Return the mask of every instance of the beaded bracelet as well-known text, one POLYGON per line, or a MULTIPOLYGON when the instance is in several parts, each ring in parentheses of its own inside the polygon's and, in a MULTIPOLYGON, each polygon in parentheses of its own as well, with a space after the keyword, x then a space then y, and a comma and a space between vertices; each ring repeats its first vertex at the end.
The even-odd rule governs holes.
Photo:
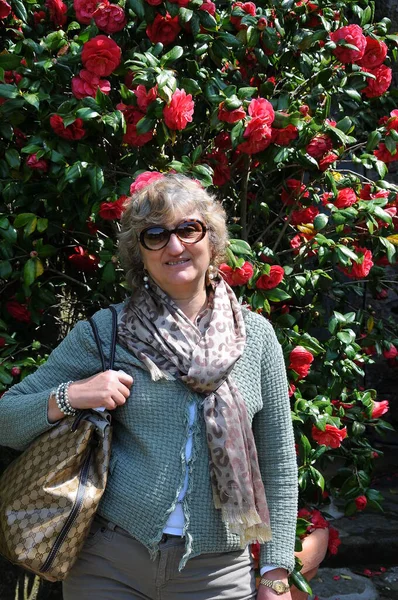
POLYGON ((61 383, 58 387, 55 393, 55 398, 57 406, 61 412, 68 416, 73 416, 77 414, 77 410, 72 407, 69 401, 68 390, 70 384, 74 382, 70 381, 65 383, 61 383))

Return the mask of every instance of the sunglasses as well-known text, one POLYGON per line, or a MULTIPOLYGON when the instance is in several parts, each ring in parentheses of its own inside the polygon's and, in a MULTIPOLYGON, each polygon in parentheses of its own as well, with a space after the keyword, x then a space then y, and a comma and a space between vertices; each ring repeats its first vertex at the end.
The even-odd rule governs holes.
POLYGON ((161 226, 151 226, 144 229, 139 236, 139 240, 142 246, 148 250, 153 251, 163 249, 168 243, 172 234, 175 234, 182 243, 187 244, 194 244, 202 240, 206 234, 207 228, 201 221, 194 219, 181 221, 172 231, 161 226))

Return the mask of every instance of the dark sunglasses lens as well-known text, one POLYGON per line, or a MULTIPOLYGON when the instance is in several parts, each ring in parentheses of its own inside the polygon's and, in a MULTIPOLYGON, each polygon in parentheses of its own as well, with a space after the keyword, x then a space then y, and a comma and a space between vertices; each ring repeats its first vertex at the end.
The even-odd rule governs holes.
POLYGON ((151 249, 160 249, 167 244, 169 237, 169 232, 165 229, 161 227, 153 227, 146 230, 143 237, 144 246, 151 249))
POLYGON ((194 221, 190 222, 184 222, 178 225, 176 233, 181 240, 186 243, 194 243, 202 239, 204 231, 201 223, 194 221))

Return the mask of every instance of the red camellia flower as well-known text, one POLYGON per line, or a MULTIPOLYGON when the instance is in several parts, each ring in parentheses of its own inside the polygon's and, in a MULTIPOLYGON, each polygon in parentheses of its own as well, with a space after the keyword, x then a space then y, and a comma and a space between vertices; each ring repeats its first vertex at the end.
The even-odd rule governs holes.
POLYGON ((290 221, 292 225, 296 225, 309 223, 313 223, 315 218, 319 213, 319 209, 313 206, 308 207, 298 210, 293 210, 291 214, 291 221, 290 221))
POLYGON ((332 202, 336 208, 341 209, 349 207, 357 202, 357 197, 354 190, 351 188, 344 188, 338 191, 336 200, 332 202))
POLYGON ((211 1, 213 0, 204 0, 203 4, 199 7, 199 10, 202 10, 207 12, 213 16, 215 16, 216 12, 216 6, 214 2, 211 1))
POLYGON ((105 220, 111 220, 120 219, 122 215, 125 208, 125 203, 128 198, 129 197, 125 195, 121 195, 116 201, 112 202, 103 202, 100 204, 99 213, 98 213, 101 218, 105 220))
MULTIPOLYGON (((36 26, 45 21, 46 17, 46 13, 43 11, 35 11, 33 12, 34 26, 36 26)), ((0 0, 0 4, 1 2, 3 0, 0 0)))
POLYGON ((51 20, 56 26, 61 27, 66 23, 67 19, 66 12, 67 14, 67 5, 61 0, 46 0, 46 6, 49 11, 51 20))
POLYGON ((136 193, 158 179, 165 177, 163 174, 157 171, 146 171, 137 176, 134 182, 130 186, 130 194, 132 195, 136 193))
POLYGON ((358 511, 363 511, 366 507, 367 503, 367 499, 366 496, 362 495, 361 496, 357 496, 354 501, 355 503, 355 505, 358 511))
POLYGON ((388 48, 386 44, 382 41, 380 41, 370 37, 366 37, 366 45, 365 52, 362 58, 356 62, 357 64, 365 68, 370 69, 374 69, 381 65, 384 61, 387 55, 388 48))
POLYGON ((113 40, 104 35, 99 35, 84 43, 81 58, 85 68, 100 77, 109 75, 119 66, 121 59, 121 49, 113 40))
POLYGON ((330 137, 326 134, 319 134, 314 137, 309 143, 306 148, 306 151, 309 155, 317 160, 321 159, 326 154, 333 148, 333 143, 330 137))
POLYGON ((99 261, 99 257, 95 255, 91 254, 81 246, 77 246, 73 249, 75 253, 67 257, 70 263, 71 262, 75 268, 86 273, 90 273, 94 272, 98 269, 99 261))
POLYGON ((121 103, 116 106, 124 115, 126 123, 126 131, 123 137, 123 142, 132 146, 141 147, 153 139, 153 130, 142 134, 137 132, 137 123, 146 115, 134 106, 127 106, 121 103))
POLYGON ((228 157, 224 152, 219 149, 205 155, 205 158, 213 169, 213 185, 221 186, 230 181, 231 177, 231 172, 228 161, 228 157))
POLYGON ((137 103, 138 107, 141 111, 145 112, 150 104, 155 100, 157 96, 158 86, 156 85, 148 90, 146 88, 144 85, 140 84, 133 92, 137 99, 137 103))
POLYGON ((50 117, 50 124, 55 133, 59 136, 65 139, 70 140, 78 140, 84 137, 86 131, 83 127, 83 123, 82 119, 78 118, 71 124, 65 127, 63 119, 60 115, 55 114, 50 117))
POLYGON ((309 510, 305 508, 301 508, 298 512, 297 516, 310 522, 307 528, 305 535, 312 533, 316 529, 325 529, 329 527, 328 522, 324 518, 320 511, 316 509, 309 510))
POLYGON ((21 373, 21 368, 16 366, 12 367, 10 372, 12 376, 12 377, 16 377, 20 375, 21 373))
POLYGON ((5 0, 0 0, 0 19, 5 19, 11 12, 11 5, 5 0))
POLYGON ((228 265, 224 263, 220 265, 219 269, 225 281, 231 286, 236 286, 245 284, 250 280, 253 275, 254 271, 253 266, 248 262, 244 262, 241 268, 233 268, 228 265))
POLYGON ((294 205, 297 201, 305 198, 309 198, 309 193, 306 189, 305 185, 299 180, 292 178, 286 180, 285 184, 285 188, 283 188, 281 194, 281 198, 282 202, 286 205, 294 205))
POLYGON ((283 267, 276 265, 271 265, 269 274, 262 274, 256 282, 256 288, 266 290, 272 289, 278 286, 284 278, 285 273, 283 267))
POLYGON ((347 431, 345 426, 342 430, 335 426, 327 423, 323 432, 314 425, 312 427, 312 432, 311 430, 312 438, 320 445, 324 445, 334 449, 340 447, 342 442, 347 436, 347 431))
POLYGON ((311 364, 314 360, 314 356, 308 350, 301 346, 297 346, 291 351, 289 359, 289 364, 288 368, 293 370, 299 375, 300 379, 302 379, 307 376, 310 369, 311 364))
POLYGON ((322 157, 319 161, 319 168, 322 172, 326 170, 329 166, 335 162, 339 157, 336 153, 332 152, 331 152, 322 157))
POLYGON ((360 91, 364 94, 369 98, 378 97, 384 94, 389 88, 391 84, 392 80, 392 69, 385 65, 381 65, 375 69, 362 69, 365 71, 371 73, 375 75, 376 79, 367 78, 367 86, 360 91))
POLYGON ((167 12, 165 16, 158 13, 152 23, 147 26, 146 33, 151 42, 155 44, 159 42, 165 45, 173 43, 182 29, 179 24, 178 16, 172 17, 167 12))
POLYGON ((398 355, 398 351, 396 347, 391 343, 389 349, 387 350, 383 350, 383 352, 382 353, 385 358, 390 359, 395 359, 398 355))
POLYGON ((384 143, 380 143, 377 149, 374 150, 373 153, 377 158, 377 159, 382 161, 386 163, 390 163, 395 161, 398 160, 398 148, 396 144, 396 150, 395 154, 393 154, 389 151, 384 143))
POLYGON ((100 79, 100 77, 86 69, 82 69, 79 73, 79 75, 72 78, 71 85, 73 94, 78 100, 89 96, 94 98, 98 89, 105 94, 109 94, 111 89, 110 82, 104 79, 100 79))
POLYGON ((221 102, 219 106, 218 115, 218 120, 229 123, 235 123, 240 120, 244 119, 246 117, 246 113, 242 106, 231 111, 225 108, 225 102, 221 102))
POLYGON ((361 27, 357 25, 349 25, 340 28, 330 34, 331 40, 337 44, 336 48, 332 52, 341 62, 346 64, 355 62, 361 59, 365 55, 366 40, 361 27), (345 40, 346 43, 351 45, 356 46, 357 50, 350 49, 342 45, 338 45, 339 40, 345 40))
POLYGON ((77 22, 84 24, 90 24, 93 14, 96 9, 97 5, 97 0, 74 0, 73 4, 76 16, 77 22))
POLYGON ((185 90, 181 90, 177 88, 173 94, 170 102, 163 110, 164 119, 166 126, 173 130, 182 130, 187 126, 188 122, 192 122, 192 117, 194 110, 194 104, 191 94, 186 94, 185 90))
MULTIPOLYGON (((256 12, 256 5, 251 2, 237 2, 232 5, 232 10, 236 8, 240 8, 244 12, 251 16, 255 16, 256 12)), ((230 20, 237 30, 247 29, 247 25, 241 25, 242 17, 230 16, 230 20)))
POLYGON ((31 314, 28 309, 26 304, 22 304, 15 300, 11 300, 6 303, 6 309, 9 314, 16 320, 20 322, 27 323, 31 323, 31 314))
POLYGON ((398 109, 395 109, 390 112, 390 118, 387 118, 386 125, 388 131, 392 130, 393 129, 398 132, 398 109))
POLYGON ((389 408, 389 402, 386 400, 382 401, 379 402, 375 401, 374 400, 372 407, 371 418, 376 419, 388 412, 389 408))
POLYGON ((272 134, 271 143, 274 143, 280 146, 286 146, 290 144, 290 142, 297 138, 299 134, 297 127, 289 123, 285 128, 272 128, 272 134))
POLYGON ((329 551, 331 555, 336 555, 338 551, 338 547, 340 546, 341 542, 338 531, 334 528, 330 526, 329 529, 328 552, 329 551))
POLYGON ((107 1, 100 3, 92 15, 98 28, 108 34, 112 34, 122 30, 125 26, 127 22, 124 10, 118 4, 111 4, 107 1))
POLYGON ((147 3, 152 6, 157 6, 161 4, 162 4, 163 0, 146 0, 147 3))
POLYGON ((360 263, 352 262, 351 267, 340 267, 341 270, 349 277, 353 279, 362 279, 368 275, 374 263, 372 259, 372 252, 365 248, 357 247, 356 250, 357 253, 362 254, 362 262, 360 263))
POLYGON ((40 170, 44 172, 47 172, 48 168, 48 161, 42 158, 40 159, 39 160, 36 153, 35 153, 30 155, 27 159, 26 164, 29 168, 36 170, 40 170))
POLYGON ((224 150, 230 150, 232 147, 231 139, 229 133, 227 132, 221 131, 214 139, 214 144, 217 149, 224 150))
POLYGON ((270 102, 263 98, 252 99, 249 105, 248 113, 251 118, 245 129, 243 136, 246 141, 238 145, 238 150, 248 154, 253 154, 262 151, 268 147, 271 142, 272 134, 271 125, 274 120, 275 114, 272 106, 270 102))

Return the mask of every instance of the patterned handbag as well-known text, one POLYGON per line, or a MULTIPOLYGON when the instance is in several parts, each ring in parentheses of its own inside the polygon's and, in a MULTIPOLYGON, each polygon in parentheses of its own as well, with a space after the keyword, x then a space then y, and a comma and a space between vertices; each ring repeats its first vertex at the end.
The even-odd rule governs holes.
MULTIPOLYGON (((59 424, 37 438, 22 455, 17 458, 6 470, 0 479, 0 553, 10 561, 50 581, 65 580, 83 545, 106 485, 111 447, 111 420, 108 411, 85 410, 72 417, 63 418, 59 424)), ((109 368, 113 369, 117 328, 117 313, 111 306, 113 324, 109 368)), ((89 320, 97 343, 103 370, 107 369, 101 342, 96 324, 89 320)))

